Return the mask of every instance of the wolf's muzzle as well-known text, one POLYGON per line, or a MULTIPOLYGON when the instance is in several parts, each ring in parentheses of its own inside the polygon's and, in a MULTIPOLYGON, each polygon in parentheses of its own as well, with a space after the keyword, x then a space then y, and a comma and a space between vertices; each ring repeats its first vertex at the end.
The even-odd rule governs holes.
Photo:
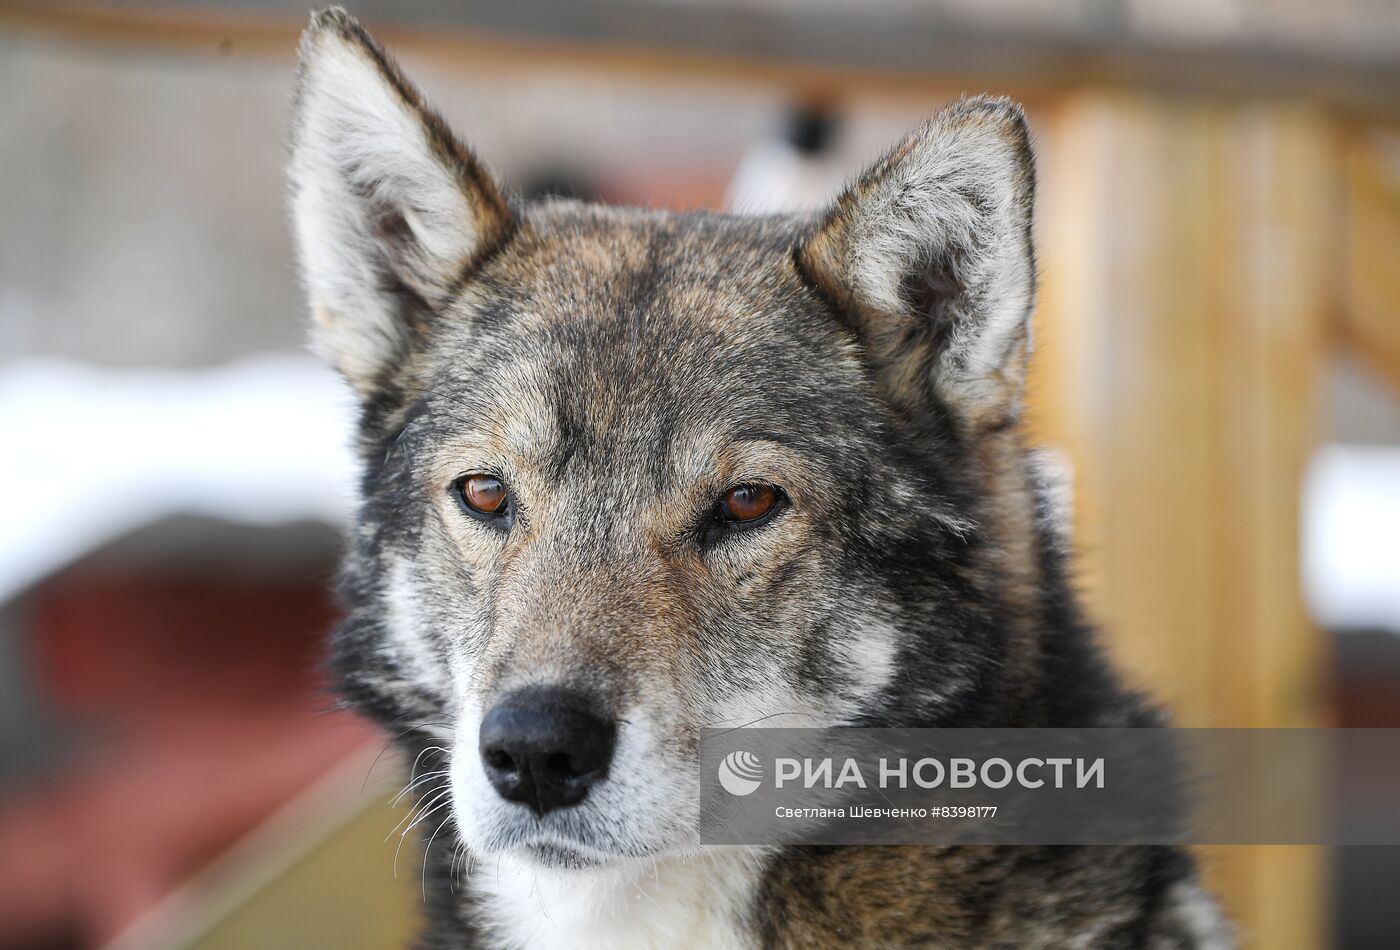
POLYGON ((585 698, 560 689, 538 688, 510 693, 483 718, 479 735, 479 751, 487 778, 504 799, 524 804, 538 816, 582 801, 592 786, 606 778, 615 745, 616 723, 596 717, 585 698))

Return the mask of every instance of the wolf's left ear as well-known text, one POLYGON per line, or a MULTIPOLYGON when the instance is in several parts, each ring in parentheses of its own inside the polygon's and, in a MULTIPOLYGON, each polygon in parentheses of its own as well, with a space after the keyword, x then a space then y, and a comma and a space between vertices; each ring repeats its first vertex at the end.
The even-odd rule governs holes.
POLYGON ((1034 172, 1026 120, 1019 106, 1007 99, 981 97, 962 100, 934 115, 856 181, 832 206, 796 252, 796 264, 805 277, 841 309, 857 330, 890 398, 910 409, 925 403, 931 393, 975 423, 995 424, 1016 418, 1023 384, 1035 283, 1031 231, 1034 172))
POLYGON ((332 7, 315 15, 302 38, 289 170, 296 243, 315 322, 314 335, 318 348, 363 395, 373 393, 408 352, 414 337, 448 300, 470 268, 503 241, 511 229, 510 212, 500 190, 473 154, 461 144, 373 39, 345 11, 332 7))

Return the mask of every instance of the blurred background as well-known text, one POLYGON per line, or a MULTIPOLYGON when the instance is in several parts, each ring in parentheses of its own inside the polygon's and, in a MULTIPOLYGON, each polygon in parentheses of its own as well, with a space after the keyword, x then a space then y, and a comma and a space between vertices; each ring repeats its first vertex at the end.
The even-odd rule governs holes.
MULTIPOLYGON (((1069 476, 1083 587, 1120 663, 1190 726, 1400 726, 1400 3, 1395 0, 537 0, 400 3, 363 0, 350 8, 393 49, 453 124, 517 191, 677 208, 815 208, 928 110, 963 92, 1006 92, 1026 102, 1039 146, 1041 295, 1032 396, 1033 426, 1069 476)), ((328 588, 350 502, 349 397, 307 354, 283 205, 283 141, 296 38, 308 12, 303 0, 0 3, 0 714, 0 947, 384 947, 403 942, 421 903, 418 849, 387 802, 403 780, 382 735, 332 707, 318 672, 324 634, 335 618, 328 588)), ((1400 854, 1393 848, 1206 848, 1205 867, 1251 947, 1395 947, 1400 929, 1400 854)))

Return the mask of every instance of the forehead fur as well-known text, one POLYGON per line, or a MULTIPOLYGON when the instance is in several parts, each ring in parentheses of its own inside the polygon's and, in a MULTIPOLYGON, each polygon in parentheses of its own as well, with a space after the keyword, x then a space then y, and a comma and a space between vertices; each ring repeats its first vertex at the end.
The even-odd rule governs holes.
POLYGON ((841 401, 858 403, 871 398, 855 339, 797 274, 790 253, 800 221, 616 210, 565 202, 551 202, 526 209, 519 233, 470 283, 449 319, 436 329, 430 347, 430 392, 450 393, 455 404, 495 416, 503 412, 502 401, 550 407, 556 418, 534 420, 534 430, 564 429, 576 450, 595 433, 617 443, 631 431, 675 439, 692 426, 723 422, 738 434, 756 436, 766 427, 782 425, 791 437, 818 436, 826 421, 813 409, 841 401))
POLYGON ((518 237, 483 276, 488 284, 508 285, 533 297, 534 313, 524 315, 550 323, 611 322, 647 316, 676 330, 681 323, 733 334, 744 330, 745 320, 780 315, 815 299, 799 279, 792 261, 792 248, 803 223, 796 218, 742 218, 710 213, 682 214, 595 206, 566 201, 551 201, 527 207, 518 237))

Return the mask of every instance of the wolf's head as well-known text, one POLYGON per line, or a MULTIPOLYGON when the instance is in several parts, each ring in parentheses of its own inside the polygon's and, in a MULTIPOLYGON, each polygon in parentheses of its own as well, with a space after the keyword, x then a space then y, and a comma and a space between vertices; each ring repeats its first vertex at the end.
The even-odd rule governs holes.
POLYGON ((1032 161, 1023 113, 1006 99, 965 99, 932 117, 857 180, 825 213, 810 219, 685 215, 510 199, 355 21, 336 11, 317 15, 303 42, 291 161, 295 227, 318 347, 361 396, 362 503, 344 583, 349 615, 335 646, 347 696, 441 757, 460 837, 478 853, 517 852, 542 862, 578 866, 686 848, 697 801, 695 759, 701 729, 751 724, 996 724, 1018 715, 1033 643, 1039 547, 1018 420, 1034 282, 1031 241, 1032 161))

